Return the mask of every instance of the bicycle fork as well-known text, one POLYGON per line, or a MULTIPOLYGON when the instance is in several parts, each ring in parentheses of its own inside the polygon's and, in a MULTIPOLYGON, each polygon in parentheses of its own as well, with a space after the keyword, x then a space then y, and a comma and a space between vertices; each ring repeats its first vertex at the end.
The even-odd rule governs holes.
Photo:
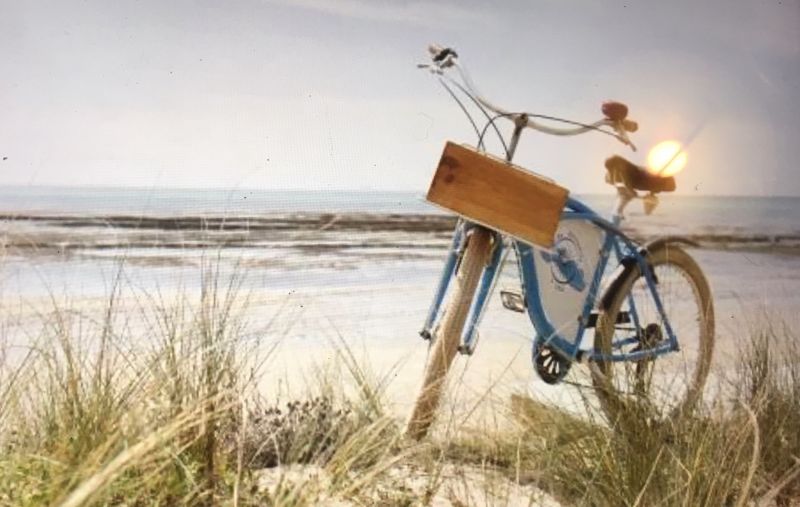
MULTIPOLYGON (((469 313, 461 334, 458 350, 461 354, 471 355, 477 344, 477 328, 483 315, 488 300, 500 271, 505 250, 502 237, 498 232, 490 231, 492 238, 492 250, 487 264, 484 269, 476 291, 472 299, 469 313)), ((456 230, 440 281, 427 317, 423 327, 419 334, 426 340, 434 339, 434 326, 441 316, 441 307, 451 283, 458 272, 459 264, 468 243, 471 229, 482 226, 460 220, 456 230)))
POLYGON ((454 234, 445 263, 444 269, 425 322, 422 329, 419 333, 422 338, 426 340, 431 340, 433 336, 432 331, 433 326, 437 319, 441 305, 456 269, 458 261, 463 253, 466 243, 464 240, 464 221, 459 219, 456 226, 454 234))

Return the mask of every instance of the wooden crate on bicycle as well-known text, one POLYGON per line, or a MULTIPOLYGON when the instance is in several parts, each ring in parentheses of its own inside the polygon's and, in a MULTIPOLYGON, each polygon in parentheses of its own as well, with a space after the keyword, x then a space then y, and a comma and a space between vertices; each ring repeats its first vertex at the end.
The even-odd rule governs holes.
POLYGON ((552 246, 555 232, 568 195, 568 190, 545 178, 493 156, 480 152, 469 146, 447 142, 427 195, 427 200, 460 215, 469 220, 502 232, 529 243, 544 247, 552 246))

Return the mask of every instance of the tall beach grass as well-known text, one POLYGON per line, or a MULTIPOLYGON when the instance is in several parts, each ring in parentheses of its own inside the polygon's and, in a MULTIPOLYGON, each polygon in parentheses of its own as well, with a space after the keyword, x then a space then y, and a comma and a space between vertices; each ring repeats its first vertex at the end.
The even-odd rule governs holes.
MULTIPOLYGON (((261 333, 250 333, 242 317, 247 310, 247 295, 241 291, 241 276, 223 277, 213 263, 203 267, 200 293, 140 293, 126 285, 121 268, 108 297, 99 305, 51 296, 48 304, 33 309, 23 327, 0 343, 0 505, 249 505, 310 503, 308 487, 281 485, 278 497, 258 486, 257 470, 292 463, 370 468, 392 446, 384 446, 397 434, 394 421, 384 415, 374 399, 346 397, 342 392, 323 386, 299 399, 282 402, 263 398, 255 386, 269 364, 270 345, 261 339, 261 333)), ((353 481, 337 478, 336 488, 354 489, 353 481)))
POLYGON ((800 500, 800 353, 792 328, 765 325, 753 333, 731 375, 725 400, 706 400, 707 407, 677 421, 653 421, 634 413, 612 422, 594 411, 580 417, 520 395, 500 401, 498 417, 507 417, 512 423, 477 428, 449 423, 456 429, 422 443, 403 440, 403 414, 388 413, 382 389, 386 380, 372 377, 343 341, 334 347, 341 368, 324 371, 300 393, 284 399, 260 390, 259 383, 269 371, 274 336, 268 330, 250 330, 247 320, 248 300, 240 275, 223 276, 212 262, 201 268, 199 292, 145 293, 127 285, 122 268, 103 303, 73 302, 55 295, 0 331, 0 506, 157 505, 534 505, 650 506, 655 505, 796 505, 800 500), (346 375, 350 390, 337 375, 346 375))

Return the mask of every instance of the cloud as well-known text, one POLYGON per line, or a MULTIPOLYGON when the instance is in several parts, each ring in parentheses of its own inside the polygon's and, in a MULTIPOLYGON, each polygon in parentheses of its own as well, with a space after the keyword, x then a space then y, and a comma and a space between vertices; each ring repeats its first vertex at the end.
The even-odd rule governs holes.
POLYGON ((354 0, 265 0, 269 3, 310 10, 343 17, 363 20, 397 22, 430 27, 455 24, 469 24, 484 23, 492 16, 491 12, 476 5, 471 5, 421 1, 405 2, 393 2, 354 0))

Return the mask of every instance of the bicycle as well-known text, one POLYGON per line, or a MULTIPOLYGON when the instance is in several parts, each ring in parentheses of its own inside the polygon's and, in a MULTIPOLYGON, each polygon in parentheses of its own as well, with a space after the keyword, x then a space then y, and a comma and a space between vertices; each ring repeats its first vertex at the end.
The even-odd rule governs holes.
MULTIPOLYGON (((648 215, 656 208, 659 193, 675 190, 675 177, 656 175, 616 155, 606 160, 606 181, 615 187, 618 196, 610 219, 605 219, 576 198, 567 195, 563 208, 559 208, 552 248, 542 248, 461 216, 458 220, 438 287, 420 335, 429 341, 430 352, 423 383, 405 431, 416 440, 425 436, 433 421, 455 353, 473 354, 478 339, 476 330, 508 251, 515 251, 520 277, 520 292, 500 291, 504 308, 527 314, 535 329, 532 348, 533 369, 549 385, 561 382, 575 363, 588 364, 598 401, 611 422, 632 408, 645 410, 648 417, 673 418, 691 411, 701 395, 709 370, 714 343, 714 309, 709 285, 697 262, 683 248, 698 246, 690 240, 670 235, 641 245, 620 230, 627 204, 640 197, 648 215), (604 275, 613 256, 617 267, 610 275, 604 275), (591 329, 594 335, 587 348, 583 336, 591 329)), ((478 136, 477 153, 485 153, 484 137, 491 127, 505 148, 505 163, 511 164, 523 130, 530 129, 553 135, 568 136, 591 132, 605 133, 636 150, 627 134, 638 130, 637 123, 627 118, 628 107, 618 102, 603 103, 603 119, 588 125, 551 116, 509 111, 497 106, 479 94, 453 48, 430 46, 431 62, 419 66, 431 71, 468 116, 478 136), (486 118, 486 125, 480 130, 456 91, 467 97, 486 118), (496 123, 499 119, 510 120, 514 128, 507 144, 496 123), (569 127, 543 126, 541 120, 565 122, 569 127)))

